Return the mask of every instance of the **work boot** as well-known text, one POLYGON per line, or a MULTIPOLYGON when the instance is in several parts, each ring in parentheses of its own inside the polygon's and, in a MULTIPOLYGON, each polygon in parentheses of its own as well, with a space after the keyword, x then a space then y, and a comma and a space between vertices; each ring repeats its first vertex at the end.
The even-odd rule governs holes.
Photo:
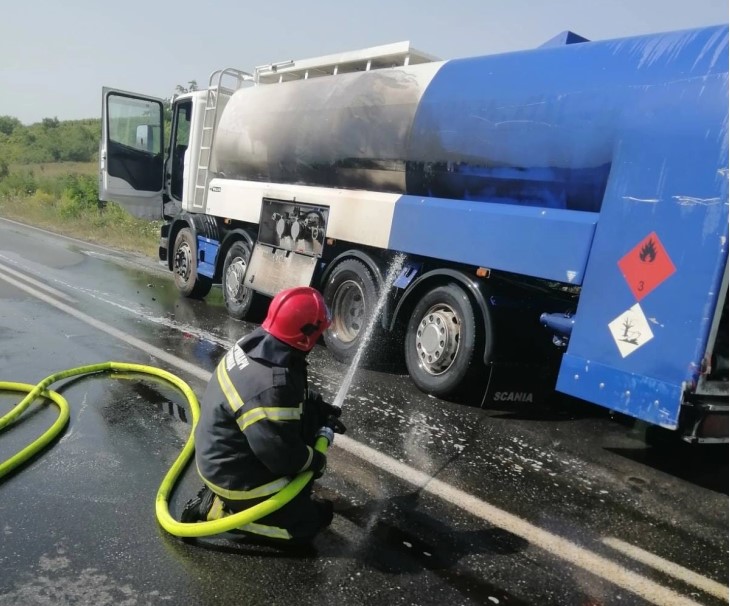
POLYGON ((205 521, 208 519, 208 514, 213 506, 216 495, 205 485, 199 492, 197 496, 186 503, 181 515, 181 522, 186 523, 191 523, 205 521))
POLYGON ((327 527, 332 523, 334 511, 334 503, 329 500, 321 500, 316 498, 312 500, 317 510, 320 524, 323 529, 327 527))

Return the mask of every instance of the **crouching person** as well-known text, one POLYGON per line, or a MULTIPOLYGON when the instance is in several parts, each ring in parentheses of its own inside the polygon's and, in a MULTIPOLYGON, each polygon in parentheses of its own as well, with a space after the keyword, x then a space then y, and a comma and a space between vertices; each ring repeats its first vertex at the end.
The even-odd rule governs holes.
MULTIPOLYGON (((221 361, 209 382, 202 401, 200 418, 195 431, 196 465, 205 485, 196 498, 187 503, 182 515, 183 522, 212 520, 247 509, 265 500, 282 489, 298 472, 313 471, 314 477, 299 494, 280 509, 239 529, 248 533, 291 543, 306 543, 332 522, 332 503, 313 499, 312 482, 325 472, 326 456, 313 448, 318 430, 332 417, 338 417, 341 410, 326 403, 308 387, 306 357, 331 321, 329 312, 320 293, 311 287, 295 287, 281 292, 273 298, 263 325, 237 342, 221 361)), ((340 432, 345 429, 338 421, 340 432)))

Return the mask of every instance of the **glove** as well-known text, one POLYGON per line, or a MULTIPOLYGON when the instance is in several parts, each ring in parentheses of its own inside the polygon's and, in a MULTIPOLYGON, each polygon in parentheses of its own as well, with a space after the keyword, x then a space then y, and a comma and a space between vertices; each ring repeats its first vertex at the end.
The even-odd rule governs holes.
POLYGON ((310 389, 308 397, 308 403, 313 406, 323 425, 325 420, 332 416, 338 419, 341 414, 341 408, 326 402, 318 392, 310 389))
POLYGON ((327 456, 315 450, 313 454, 313 459, 309 469, 313 472, 313 479, 317 479, 321 478, 326 470, 327 464, 327 456))
POLYGON ((319 405, 320 407, 320 414, 328 418, 333 417, 337 420, 341 415, 342 411, 340 407, 335 406, 322 400, 319 405))
POLYGON ((334 416, 330 416, 328 419, 327 424, 336 434, 344 434, 346 431, 346 427, 343 422, 334 416))

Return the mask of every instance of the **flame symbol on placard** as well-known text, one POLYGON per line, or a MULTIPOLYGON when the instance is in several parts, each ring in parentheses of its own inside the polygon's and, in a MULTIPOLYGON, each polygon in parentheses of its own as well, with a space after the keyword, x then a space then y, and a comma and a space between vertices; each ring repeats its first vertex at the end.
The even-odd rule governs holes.
POLYGON ((640 259, 642 262, 649 263, 653 262, 656 259, 657 253, 656 247, 653 239, 650 239, 642 248, 639 254, 640 259))

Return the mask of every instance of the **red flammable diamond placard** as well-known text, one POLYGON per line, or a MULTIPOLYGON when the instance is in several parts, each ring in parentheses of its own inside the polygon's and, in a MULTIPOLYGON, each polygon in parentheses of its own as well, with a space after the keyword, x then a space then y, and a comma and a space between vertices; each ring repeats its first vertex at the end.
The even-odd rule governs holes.
POLYGON ((618 265, 632 292, 639 301, 653 290, 676 271, 675 267, 655 232, 654 231, 618 261, 618 265))

